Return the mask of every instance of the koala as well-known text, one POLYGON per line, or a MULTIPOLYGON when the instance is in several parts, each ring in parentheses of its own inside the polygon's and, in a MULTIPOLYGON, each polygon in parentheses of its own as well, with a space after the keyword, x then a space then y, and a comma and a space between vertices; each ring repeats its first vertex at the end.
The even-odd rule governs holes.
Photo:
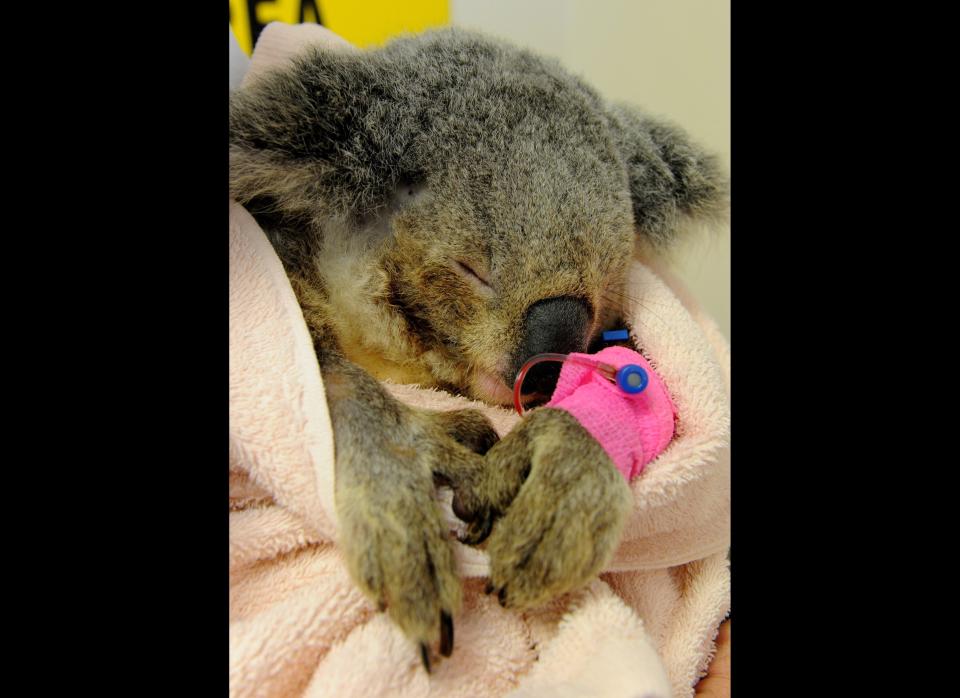
MULTIPOLYGON (((354 582, 415 642, 428 672, 434 647, 445 657, 453 651, 453 621, 462 597, 450 537, 434 495, 439 486, 452 488, 454 513, 468 524, 462 542, 485 546, 492 565, 487 589, 507 608, 529 609, 586 584, 611 558, 633 501, 629 487, 599 444, 569 413, 540 406, 501 440, 479 411, 431 413, 402 404, 389 395, 379 381, 415 383, 495 404, 511 404, 513 378, 526 359, 539 352, 587 351, 604 331, 621 323, 625 272, 638 249, 654 255, 666 250, 689 222, 721 222, 727 207, 728 185, 717 159, 690 141, 683 131, 632 106, 606 103, 592 88, 551 60, 472 32, 446 28, 396 40, 382 48, 351 53, 314 48, 233 94, 230 105, 230 194, 258 220, 284 265, 310 331, 326 392, 335 440, 335 498, 345 559, 354 582)), ((530 372, 523 399, 532 405, 551 393, 559 370, 546 363, 530 372)))

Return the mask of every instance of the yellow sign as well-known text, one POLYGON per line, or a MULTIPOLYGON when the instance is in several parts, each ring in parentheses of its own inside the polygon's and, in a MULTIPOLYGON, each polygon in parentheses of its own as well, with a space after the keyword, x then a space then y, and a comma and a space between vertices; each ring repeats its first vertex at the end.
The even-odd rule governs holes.
POLYGON ((230 0, 230 24, 240 45, 250 55, 261 29, 270 22, 279 21, 294 24, 306 22, 319 23, 350 42, 361 47, 381 45, 392 37, 406 33, 413 33, 448 24, 450 17, 449 0, 230 0))

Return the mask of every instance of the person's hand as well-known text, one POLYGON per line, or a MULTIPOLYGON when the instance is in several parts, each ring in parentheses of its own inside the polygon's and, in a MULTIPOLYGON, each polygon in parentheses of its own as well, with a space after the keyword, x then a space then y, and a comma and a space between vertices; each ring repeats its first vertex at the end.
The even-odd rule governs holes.
POLYGON ((730 621, 729 619, 721 625, 717 639, 717 651, 708 669, 708 673, 698 684, 695 691, 696 697, 709 698, 730 698, 731 694, 730 661, 730 621))

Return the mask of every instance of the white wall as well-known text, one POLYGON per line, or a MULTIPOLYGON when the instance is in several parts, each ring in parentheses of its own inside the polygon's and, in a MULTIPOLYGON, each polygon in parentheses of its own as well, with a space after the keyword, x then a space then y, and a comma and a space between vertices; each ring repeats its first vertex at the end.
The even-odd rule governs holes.
MULTIPOLYGON (((727 168, 730 163, 730 0, 451 0, 451 22, 497 35, 559 59, 572 71, 581 75, 609 99, 629 101, 679 124, 701 143, 722 157, 727 168)), ((698 300, 730 338, 730 233, 725 229, 712 236, 693 240, 681 249, 675 268, 698 300)))

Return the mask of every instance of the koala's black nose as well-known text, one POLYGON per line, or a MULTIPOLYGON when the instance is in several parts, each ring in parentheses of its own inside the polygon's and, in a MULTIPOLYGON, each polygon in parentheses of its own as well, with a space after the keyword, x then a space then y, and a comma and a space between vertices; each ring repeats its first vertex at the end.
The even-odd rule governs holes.
MULTIPOLYGON (((581 352, 586 349, 589 329, 592 319, 591 308, 585 300, 572 297, 555 297, 539 301, 530 306, 525 317, 523 339, 515 358, 514 376, 524 362, 535 354, 547 352, 562 353, 581 352)), ((523 393, 541 393, 549 396, 553 391, 560 373, 561 364, 554 362, 545 362, 532 367, 524 380, 523 393)))

